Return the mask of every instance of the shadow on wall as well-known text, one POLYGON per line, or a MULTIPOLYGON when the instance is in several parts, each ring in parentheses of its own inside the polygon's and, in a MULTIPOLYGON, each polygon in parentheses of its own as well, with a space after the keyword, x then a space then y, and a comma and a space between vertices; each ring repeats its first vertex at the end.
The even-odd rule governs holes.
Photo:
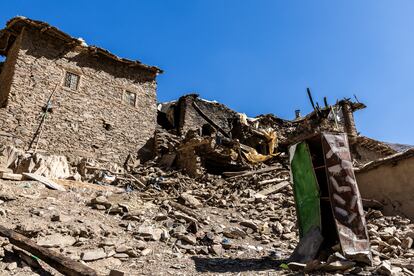
MULTIPOLYGON (((38 58, 42 57, 51 60, 65 59, 69 62, 74 62, 79 68, 90 68, 96 71, 103 71, 117 78, 126 78, 132 81, 146 82, 154 80, 155 74, 139 67, 131 67, 123 64, 101 55, 93 55, 87 51, 79 52, 73 56, 69 55, 70 52, 74 51, 73 47, 70 47, 66 45, 56 45, 55 48, 49 48, 42 44, 43 47, 32 47, 26 48, 26 54, 38 58)), ((37 38, 40 40, 43 38, 37 38)))
POLYGON ((192 258, 195 264, 196 271, 201 272, 226 273, 234 273, 252 271, 260 271, 269 270, 278 271, 282 269, 278 266, 283 263, 287 263, 287 260, 274 260, 270 258, 252 259, 243 259, 239 258, 235 259, 222 258, 218 258, 198 257, 196 256, 192 258))
POLYGON ((138 155, 138 159, 143 163, 147 161, 151 160, 155 157, 154 150, 154 137, 151 137, 145 144, 145 145, 140 148, 137 153, 138 155))

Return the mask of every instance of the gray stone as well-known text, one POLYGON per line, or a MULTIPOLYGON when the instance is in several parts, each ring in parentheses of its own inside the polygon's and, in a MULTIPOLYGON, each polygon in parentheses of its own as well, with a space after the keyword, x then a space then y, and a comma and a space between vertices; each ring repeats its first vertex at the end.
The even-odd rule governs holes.
POLYGON ((129 255, 125 253, 116 253, 116 254, 112 256, 119 259, 128 259, 129 257, 129 255))
POLYGON ((185 202, 185 204, 191 207, 195 208, 199 208, 203 206, 201 202, 192 195, 188 193, 183 193, 182 192, 181 197, 185 202))
POLYGON ((243 220, 245 221, 241 221, 240 224, 242 226, 243 226, 253 229, 251 230, 257 231, 258 229, 258 225, 252 221, 250 220, 243 220))
POLYGON ((105 258, 107 257, 107 253, 101 248, 98 249, 85 251, 81 253, 81 259, 86 262, 91 261, 93 261, 105 258))
POLYGON ((196 237, 194 235, 190 234, 185 235, 179 234, 181 235, 177 235, 177 238, 188 243, 192 245, 195 245, 197 242, 196 237))
POLYGON ((379 267, 377 268, 376 272, 381 275, 385 275, 389 276, 392 275, 393 272, 392 271, 391 265, 389 261, 383 261, 379 267))
POLYGON ((118 253, 125 253, 133 249, 131 248, 133 247, 128 246, 124 244, 122 245, 120 245, 116 247, 115 252, 118 253))
POLYGON ((15 262, 11 262, 13 263, 8 264, 6 268, 6 270, 7 270, 11 271, 16 269, 17 267, 17 263, 15 262))
POLYGON ((97 197, 92 199, 91 202, 92 205, 101 205, 105 206, 105 208, 109 209, 112 205, 107 199, 107 198, 103 196, 99 196, 97 197))
POLYGON ((70 246, 74 244, 75 244, 76 240, 74 237, 67 235, 62 235, 57 233, 49 236, 42 237, 38 239, 37 244, 40 246, 48 248, 59 247, 63 247, 70 246))
POLYGON ((323 266, 323 270, 328 271, 343 271, 354 267, 355 266, 355 262, 348 261, 344 260, 338 260, 327 264, 323 266))
POLYGON ((135 247, 140 250, 142 250, 146 248, 147 247, 147 243, 143 241, 140 240, 135 243, 135 247))
POLYGON ((412 247, 413 243, 413 239, 411 237, 407 237, 402 241, 401 246, 402 248, 406 249, 410 249, 412 247))
POLYGON ((137 234, 145 239, 151 240, 158 241, 160 240, 163 233, 163 230, 158 228, 155 228, 151 226, 140 226, 137 230, 137 234))
POLYGON ((222 246, 223 245, 218 244, 214 244, 210 247, 211 249, 212 254, 220 256, 223 254, 224 250, 222 246))
POLYGON ((229 238, 233 238, 235 239, 240 238, 244 238, 247 234, 241 229, 237 227, 225 227, 227 228, 223 229, 223 235, 229 238))
POLYGON ((141 255, 144 256, 148 255, 152 253, 152 249, 148 248, 145 249, 141 251, 141 255))

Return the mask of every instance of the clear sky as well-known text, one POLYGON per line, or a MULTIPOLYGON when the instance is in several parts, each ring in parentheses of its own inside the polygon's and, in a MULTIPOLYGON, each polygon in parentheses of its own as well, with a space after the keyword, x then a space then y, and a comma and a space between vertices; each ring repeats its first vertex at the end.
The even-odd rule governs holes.
POLYGON ((252 116, 269 113, 288 119, 294 118, 294 109, 300 109, 304 115, 312 110, 306 94, 306 87, 310 87, 316 100, 321 104, 325 95, 331 104, 338 99, 356 94, 359 100, 367 104, 368 108, 355 114, 359 131, 364 135, 385 141, 414 144, 414 129, 410 124, 413 113, 414 85, 414 1, 370 0, 308 0, 299 1, 293 0, 138 0, 134 1, 112 0, 30 1, 14 0, 3 3, 0 12, 0 24, 4 25, 8 19, 17 15, 45 21, 76 37, 83 37, 89 45, 98 45, 120 56, 139 60, 147 64, 160 66, 166 72, 158 78, 158 100, 164 101, 175 99, 184 93, 197 92, 204 98, 221 102, 238 111, 252 116))

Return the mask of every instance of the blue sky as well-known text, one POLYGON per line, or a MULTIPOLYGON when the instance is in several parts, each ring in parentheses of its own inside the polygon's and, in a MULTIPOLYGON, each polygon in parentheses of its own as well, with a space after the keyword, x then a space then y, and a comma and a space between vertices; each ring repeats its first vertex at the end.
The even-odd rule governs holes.
POLYGON ((414 128, 410 126, 414 96, 414 1, 352 0, 321 1, 271 0, 192 0, 88 1, 72 0, 68 2, 55 1, 33 1, 13 0, 3 4, 0 13, 0 24, 4 25, 9 18, 19 15, 45 21, 76 37, 83 37, 89 45, 97 45, 107 49, 120 56, 140 60, 145 63, 161 67, 166 72, 158 78, 158 100, 163 101, 175 99, 186 93, 195 92, 207 99, 216 100, 250 116, 269 113, 288 119, 293 118, 295 109, 300 109, 303 114, 310 112, 311 108, 306 93, 306 87, 310 87, 316 100, 322 104, 325 95, 330 103, 342 98, 356 96, 369 107, 356 113, 357 128, 364 135, 386 141, 414 144, 414 128))

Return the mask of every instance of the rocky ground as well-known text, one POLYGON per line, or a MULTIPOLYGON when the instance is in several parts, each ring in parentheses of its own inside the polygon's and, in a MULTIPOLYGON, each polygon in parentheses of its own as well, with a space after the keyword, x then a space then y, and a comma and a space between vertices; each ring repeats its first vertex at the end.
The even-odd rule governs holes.
MULTIPOLYGON (((67 188, 66 192, 51 190, 36 181, 10 181, 0 180, 0 224, 16 231, 34 240, 40 245, 53 249, 73 259, 81 261, 105 275, 118 271, 130 275, 187 275, 210 274, 247 275, 293 275, 297 273, 288 268, 286 259, 290 256, 298 241, 294 203, 291 185, 288 181, 288 171, 279 164, 261 173, 224 178, 207 174, 197 181, 178 172, 164 172, 156 167, 143 167, 134 175, 147 186, 136 190, 66 180, 57 182, 67 188)), ((372 267, 360 266, 344 259, 338 252, 325 263, 311 264, 318 271, 314 274, 383 275, 412 275, 414 251, 412 246, 414 235, 414 225, 407 219, 396 217, 384 217, 380 211, 370 210, 367 214, 369 234, 371 238, 374 263, 372 267)), ((22 251, 10 244, 7 239, 0 239, 0 275, 61 275, 41 261, 29 257, 22 251)))

